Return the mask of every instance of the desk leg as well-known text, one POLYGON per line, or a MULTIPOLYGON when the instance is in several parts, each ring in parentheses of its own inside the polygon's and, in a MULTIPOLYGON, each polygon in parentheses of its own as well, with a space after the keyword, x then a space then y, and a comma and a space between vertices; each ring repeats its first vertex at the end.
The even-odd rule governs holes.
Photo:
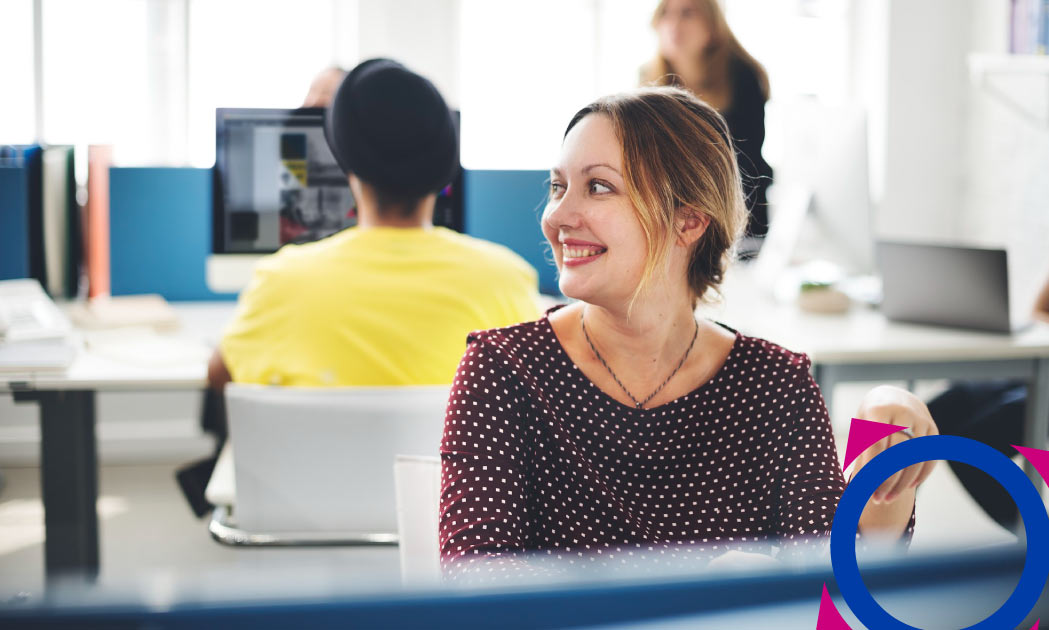
POLYGON ((48 578, 73 575, 93 580, 99 572, 99 548, 97 511, 96 507, 98 490, 95 426, 95 397, 93 391, 15 391, 15 401, 35 401, 39 404, 41 433, 41 484, 45 517, 45 570, 48 578))
MULTIPOLYGON (((1028 394, 1025 423, 1024 442, 1025 446, 1041 449, 1045 449, 1047 440, 1049 436, 1049 357, 1036 360, 1032 378, 1028 385, 1028 394)), ((1039 489, 1043 488, 1044 482, 1038 472, 1025 460, 1025 469, 1032 480, 1039 489)))
POLYGON ((825 404, 829 413, 832 408, 834 390, 836 383, 836 379, 832 368, 825 365, 814 363, 812 367, 812 375, 814 380, 819 388, 824 399, 825 404))

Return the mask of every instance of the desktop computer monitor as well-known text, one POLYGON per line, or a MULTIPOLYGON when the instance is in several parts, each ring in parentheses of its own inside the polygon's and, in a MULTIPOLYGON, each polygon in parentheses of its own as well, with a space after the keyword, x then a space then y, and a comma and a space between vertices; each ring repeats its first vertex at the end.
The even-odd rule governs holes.
POLYGON ((833 254, 831 258, 853 273, 872 273, 874 269, 874 231, 869 182, 868 137, 866 115, 862 108, 842 106, 829 109, 824 119, 821 149, 815 163, 816 173, 812 181, 812 211, 833 254))
POLYGON ((804 101, 788 105, 781 113, 786 131, 784 159, 777 166, 777 180, 770 194, 772 201, 770 230, 758 258, 758 265, 765 284, 773 284, 788 266, 817 261, 829 262, 843 274, 871 274, 874 270, 874 229, 870 190, 866 115, 862 108, 854 104, 828 106, 812 101, 804 101))
MULTIPOLYGON (((276 251, 285 244, 315 241, 357 224, 355 203, 346 178, 331 152, 324 135, 324 108, 279 109, 219 108, 216 112, 216 160, 213 172, 212 253, 207 262, 207 283, 212 290, 221 292, 238 291, 250 280, 252 270, 259 257, 276 251)), ((433 223, 461 231, 463 227, 462 196, 462 168, 439 194, 433 223)))

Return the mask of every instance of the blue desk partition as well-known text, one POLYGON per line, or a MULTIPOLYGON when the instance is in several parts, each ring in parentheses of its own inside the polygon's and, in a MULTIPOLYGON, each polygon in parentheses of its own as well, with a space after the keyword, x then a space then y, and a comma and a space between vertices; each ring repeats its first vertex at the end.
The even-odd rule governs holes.
MULTIPOLYGON (((211 173, 209 169, 152 167, 148 168, 112 168, 110 172, 110 215, 111 289, 113 294, 159 293, 169 300, 206 300, 235 298, 235 294, 216 294, 206 287, 205 262, 211 248, 211 173)), ((559 294, 556 271, 538 222, 546 196, 547 171, 502 171, 476 170, 464 172, 464 201, 465 227, 467 234, 505 245, 519 254, 539 271, 540 289, 545 293, 559 294)))
POLYGON ((0 280, 29 277, 28 202, 28 180, 27 169, 23 166, 2 166, 0 170, 0 280))
POLYGON ((206 286, 206 259, 211 253, 211 224, 212 186, 210 169, 186 168, 114 168, 110 169, 110 243, 111 291, 113 295, 159 293, 169 300, 202 300, 235 299, 236 294, 221 294, 213 292, 206 286))
MULTIPOLYGON (((722 574, 668 575, 628 576, 608 566, 604 577, 543 585, 506 585, 503 589, 476 590, 447 588, 427 591, 373 592, 335 594, 329 583, 312 596, 287 596, 289 572, 269 570, 268 582, 257 578, 265 567, 253 570, 254 597, 223 599, 223 581, 237 577, 227 570, 221 577, 202 574, 210 588, 193 590, 173 579, 164 583, 169 598, 157 602, 156 588, 122 593, 69 588, 29 605, 0 603, 0 628, 153 628, 199 630, 310 628, 419 628, 427 630, 466 630, 496 628, 501 630, 645 628, 651 630, 678 628, 816 628, 822 587, 825 583, 832 597, 839 595, 830 566, 792 567, 785 565, 779 571, 732 571, 722 574)), ((1010 594, 1025 564, 1026 550, 1019 545, 962 551, 958 550, 865 564, 864 582, 880 602, 890 602, 891 612, 906 613, 904 618, 943 621, 935 627, 961 627, 981 620, 1010 594)), ((1049 602, 1044 596, 1031 612, 1026 623, 1049 615, 1049 602)))
POLYGON ((547 195, 546 182, 549 176, 548 171, 520 171, 466 170, 464 176, 465 197, 464 202, 465 228, 467 234, 505 245, 517 253, 539 271, 540 291, 559 296, 556 270, 547 244, 540 227, 539 220, 547 195))

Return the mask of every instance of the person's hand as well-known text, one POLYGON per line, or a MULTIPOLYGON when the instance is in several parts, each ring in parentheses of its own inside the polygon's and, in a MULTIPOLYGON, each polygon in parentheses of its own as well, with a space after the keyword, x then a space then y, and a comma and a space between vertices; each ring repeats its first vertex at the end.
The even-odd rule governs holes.
MULTIPOLYGON (((856 418, 907 427, 915 437, 940 434, 927 407, 922 400, 906 390, 888 386, 880 386, 871 390, 864 398, 857 412, 856 418)), ((876 503, 891 503, 906 491, 919 485, 931 474, 936 461, 929 461, 913 465, 896 473, 881 484, 871 499, 876 503)), ((910 438, 899 430, 872 445, 855 459, 853 475, 878 454, 894 445, 910 438)))

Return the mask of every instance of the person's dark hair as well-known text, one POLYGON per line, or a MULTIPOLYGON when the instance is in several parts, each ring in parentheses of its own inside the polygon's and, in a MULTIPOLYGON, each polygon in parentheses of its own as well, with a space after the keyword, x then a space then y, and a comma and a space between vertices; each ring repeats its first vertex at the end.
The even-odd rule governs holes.
POLYGON ((634 297, 638 297, 664 262, 677 233, 678 220, 689 213, 709 217, 709 225, 702 237, 692 246, 687 273, 687 282, 696 300, 702 299, 709 289, 718 287, 734 255, 735 245, 745 226, 747 214, 734 147, 724 118, 713 108, 686 90, 675 87, 654 87, 639 89, 598 99, 575 114, 565 132, 565 137, 579 121, 589 115, 604 115, 610 119, 622 148, 626 188, 645 236, 647 251, 644 275, 634 297))
POLYGON ((329 146, 343 172, 352 173, 375 189, 380 213, 412 216, 423 198, 440 190, 452 180, 459 163, 458 140, 452 113, 441 95, 430 81, 392 60, 379 58, 365 61, 349 72, 338 88, 326 113, 325 130, 329 146))

